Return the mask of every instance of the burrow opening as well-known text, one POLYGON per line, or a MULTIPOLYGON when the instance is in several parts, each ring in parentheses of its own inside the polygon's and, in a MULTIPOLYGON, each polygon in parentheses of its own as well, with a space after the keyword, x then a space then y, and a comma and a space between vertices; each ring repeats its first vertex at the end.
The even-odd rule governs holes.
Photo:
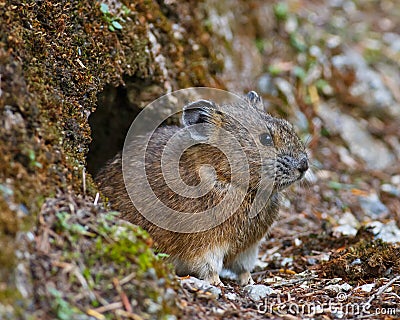
POLYGON ((89 123, 91 130, 92 141, 89 147, 89 151, 87 157, 87 169, 93 176, 111 159, 119 152, 122 151, 125 138, 131 124, 143 107, 157 98, 162 95, 163 91, 162 87, 149 80, 132 77, 124 79, 125 84, 117 87, 110 85, 106 86, 102 92, 98 94, 98 101, 96 111, 89 116, 89 123))

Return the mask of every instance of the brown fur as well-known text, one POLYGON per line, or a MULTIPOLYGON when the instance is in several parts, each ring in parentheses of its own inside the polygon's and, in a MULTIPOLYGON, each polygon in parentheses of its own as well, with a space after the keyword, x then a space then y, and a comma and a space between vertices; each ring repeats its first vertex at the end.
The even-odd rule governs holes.
MULTIPOLYGON (((217 112, 211 113, 210 121, 216 124, 216 132, 212 132, 210 137, 217 144, 224 137, 217 132, 221 127, 233 133, 244 149, 249 160, 250 168, 250 186, 240 184, 233 187, 246 193, 245 198, 238 210, 221 224, 209 230, 195 233, 178 233, 163 229, 150 222, 136 210, 125 188, 122 172, 121 154, 117 155, 114 160, 106 165, 97 177, 100 189, 109 199, 112 207, 121 212, 122 218, 141 226, 150 233, 160 251, 170 255, 169 260, 174 264, 181 275, 186 273, 215 282, 219 281, 217 270, 205 260, 205 255, 219 248, 224 248, 223 264, 225 268, 232 269, 237 273, 243 285, 250 280, 248 267, 235 266, 237 256, 252 246, 256 246, 265 235, 278 214, 279 204, 279 191, 300 178, 299 171, 282 168, 276 162, 288 155, 297 161, 306 156, 303 145, 288 122, 271 117, 258 110, 250 102, 242 105, 228 106, 232 112, 244 119, 247 128, 239 127, 234 120, 217 112), (249 217, 249 209, 253 202, 260 179, 259 171, 262 167, 273 180, 274 189, 266 206, 253 218, 249 217), (271 147, 259 146, 258 135, 267 129, 272 133, 275 146, 271 147)), ((149 182, 155 194, 169 207, 180 212, 200 212, 216 205, 222 200, 231 183, 228 159, 217 149, 208 145, 200 144, 193 146, 184 152, 179 165, 181 176, 184 182, 193 186, 199 183, 199 168, 206 163, 212 165, 216 172, 216 183, 213 189, 203 197, 190 199, 177 195, 166 185, 162 175, 160 158, 165 144, 174 133, 178 131, 179 127, 171 126, 157 129, 151 139, 146 160, 146 171, 149 182)), ((136 197, 146 197, 143 193, 136 197)), ((141 181, 135 181, 131 183, 141 183, 141 181)))

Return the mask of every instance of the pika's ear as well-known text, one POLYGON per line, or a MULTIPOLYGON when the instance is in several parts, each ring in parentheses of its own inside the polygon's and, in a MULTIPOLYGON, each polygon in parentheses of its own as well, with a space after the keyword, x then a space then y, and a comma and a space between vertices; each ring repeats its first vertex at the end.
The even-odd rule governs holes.
POLYGON ((183 125, 188 128, 189 131, 192 138, 198 141, 203 141, 207 139, 209 135, 210 131, 210 127, 212 124, 212 119, 211 121, 212 114, 216 107, 215 103, 207 100, 199 100, 194 102, 190 103, 183 108, 182 121, 183 125))
POLYGON ((251 91, 247 93, 246 97, 247 99, 253 107, 261 111, 264 111, 264 108, 262 99, 255 91, 251 91))

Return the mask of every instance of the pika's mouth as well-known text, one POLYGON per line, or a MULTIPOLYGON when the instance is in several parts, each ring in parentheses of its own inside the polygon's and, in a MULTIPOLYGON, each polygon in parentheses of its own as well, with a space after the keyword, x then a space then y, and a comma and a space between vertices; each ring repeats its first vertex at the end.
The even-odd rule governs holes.
POLYGON ((307 171, 303 171, 302 173, 300 170, 299 175, 299 177, 295 180, 298 181, 304 178, 305 175, 307 171))
POLYGON ((277 179, 275 182, 275 187, 277 191, 281 191, 296 182, 299 181, 305 176, 306 172, 306 171, 302 172, 297 172, 296 176, 282 180, 277 179))
POLYGON ((277 191, 281 191, 285 189, 291 185, 295 182, 297 181, 297 179, 293 181, 281 182, 276 184, 276 187, 277 191))
POLYGON ((309 168, 309 163, 307 155, 304 154, 298 158, 293 157, 288 155, 282 155, 277 157, 277 161, 273 164, 269 163, 264 164, 263 167, 264 172, 266 172, 269 177, 273 179, 274 183, 274 189, 277 191, 281 191, 289 186, 294 183, 304 178, 305 175, 309 168), (274 177, 271 176, 273 171, 274 177))

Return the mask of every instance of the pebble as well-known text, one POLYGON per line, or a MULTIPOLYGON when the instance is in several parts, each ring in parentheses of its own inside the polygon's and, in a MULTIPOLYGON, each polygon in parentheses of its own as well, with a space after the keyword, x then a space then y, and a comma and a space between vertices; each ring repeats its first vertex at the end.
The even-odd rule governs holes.
POLYGON ((281 265, 282 267, 286 267, 294 265, 293 264, 293 258, 291 257, 286 257, 282 260, 281 265))
POLYGON ((351 285, 347 283, 344 283, 341 285, 341 289, 346 292, 350 291, 352 288, 352 286, 351 285))
POLYGON ((375 287, 375 283, 371 283, 373 284, 365 284, 361 286, 355 288, 358 289, 359 289, 365 292, 369 292, 367 293, 371 292, 374 287, 375 287))
POLYGON ((221 308, 213 307, 212 309, 212 313, 217 316, 221 317, 225 314, 225 310, 221 308))
POLYGON ((389 194, 393 196, 400 197, 400 189, 393 185, 389 184, 385 184, 381 185, 381 190, 384 192, 389 194))
POLYGON ((237 295, 234 293, 229 292, 225 294, 225 297, 229 300, 233 300, 231 301, 237 300, 237 295))
POLYGON ((186 287, 184 286, 186 285, 190 287, 195 288, 199 290, 210 292, 215 298, 218 298, 221 294, 221 289, 213 285, 212 285, 206 281, 193 277, 188 278, 180 280, 182 287, 186 287))
POLYGON ((270 287, 265 285, 261 285, 260 284, 256 285, 248 285, 244 287, 244 290, 252 300, 257 301, 262 299, 266 297, 271 294, 273 294, 276 292, 270 287))
POLYGON ((301 240, 297 238, 295 238, 294 241, 295 246, 297 247, 301 245, 302 244, 302 240, 301 240))
POLYGON ((362 262, 361 259, 357 258, 351 262, 350 265, 351 266, 359 265, 363 263, 362 262))
POLYGON ((368 65, 363 56, 355 50, 347 49, 343 54, 332 57, 332 62, 335 67, 340 70, 345 70, 349 68, 353 69, 355 71, 356 79, 350 88, 350 93, 355 97, 362 99, 362 103, 367 107, 372 109, 381 108, 388 108, 395 102, 390 91, 385 85, 380 74, 368 66, 368 65))
POLYGON ((320 258, 321 261, 329 261, 330 257, 330 254, 328 253, 323 253, 320 258))
POLYGON ((396 185, 400 186, 400 175, 394 175, 393 177, 392 175, 391 182, 391 183, 396 185))
POLYGON ((364 214, 372 218, 379 218, 389 213, 388 209, 380 200, 377 194, 373 193, 372 193, 367 196, 360 196, 359 198, 359 202, 364 214))
POLYGON ((390 46, 391 50, 395 51, 396 52, 400 52, 400 35, 396 33, 394 33, 388 32, 383 35, 383 40, 390 46))
POLYGON ((376 239, 380 239, 384 241, 385 242, 395 243, 400 242, 400 230, 397 226, 396 222, 392 220, 385 224, 381 223, 383 222, 375 221, 371 222, 368 226, 373 228, 373 232, 375 236, 376 239))
POLYGON ((357 234, 357 230, 360 226, 360 224, 357 219, 351 212, 347 211, 340 218, 338 222, 339 226, 333 228, 334 233, 342 234, 346 236, 354 236, 357 234))
POLYGON ((339 293, 341 290, 341 285, 335 284, 331 284, 333 285, 329 285, 325 287, 324 286, 324 290, 325 290, 331 293, 339 293))
POLYGON ((391 165, 395 160, 394 156, 382 142, 372 137, 371 135, 363 123, 359 120, 332 108, 331 106, 321 103, 317 111, 319 116, 323 119, 330 132, 334 133, 338 133, 347 144, 352 154, 362 159, 370 170, 371 169, 381 170, 391 165), (374 149, 374 153, 370 151, 374 149))
POLYGON ((339 219, 338 222, 339 225, 348 225, 355 228, 359 228, 360 226, 360 224, 357 219, 351 212, 347 211, 343 213, 339 219))
POLYGON ((338 234, 349 236, 355 236, 357 233, 357 229, 349 225, 341 225, 336 227, 335 228, 334 226, 333 231, 335 235, 338 234))

